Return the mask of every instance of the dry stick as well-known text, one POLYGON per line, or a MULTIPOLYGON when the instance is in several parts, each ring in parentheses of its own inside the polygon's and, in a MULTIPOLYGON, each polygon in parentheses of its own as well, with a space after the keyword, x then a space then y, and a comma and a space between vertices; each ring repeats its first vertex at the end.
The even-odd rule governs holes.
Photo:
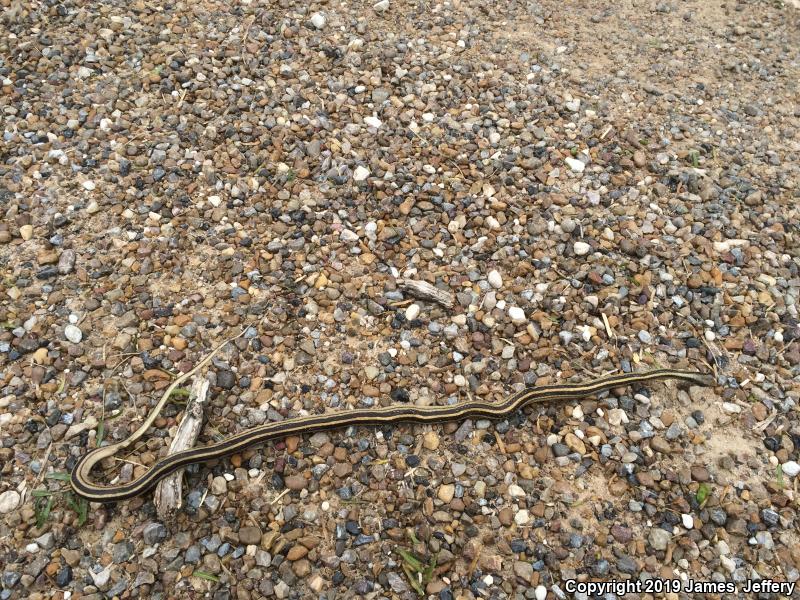
MULTIPOLYGON (((196 378, 192 385, 184 416, 169 449, 169 455, 193 447, 202 428, 204 411, 203 406, 207 398, 209 383, 207 379, 196 378)), ((163 521, 172 519, 182 506, 182 480, 184 469, 179 469, 161 480, 157 485, 154 496, 154 502, 159 518, 163 521)))
POLYGON ((400 278, 396 281, 403 290, 407 291, 416 297, 434 301, 448 308, 452 308, 454 304, 454 299, 452 294, 439 289, 427 282, 419 280, 415 280, 404 278, 400 278))

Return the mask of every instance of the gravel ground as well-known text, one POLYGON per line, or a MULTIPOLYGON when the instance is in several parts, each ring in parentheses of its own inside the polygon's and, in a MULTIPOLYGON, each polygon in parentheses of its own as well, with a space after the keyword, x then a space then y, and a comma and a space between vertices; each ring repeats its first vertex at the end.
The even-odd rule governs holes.
MULTIPOLYGON (((565 598, 568 581, 674 578, 742 583, 752 578, 800 579, 798 240, 800 12, 795 2, 706 0, 365 2, 152 1, 0 0, 6 34, 0 37, 1 118, 0 219, 0 598, 419 598, 565 598), (502 422, 351 430, 290 439, 186 472, 186 507, 171 523, 157 521, 151 495, 114 506, 84 505, 68 495, 63 477, 88 447, 127 436, 177 373, 188 370, 216 344, 252 323, 210 366, 211 395, 202 443, 268 421, 323 411, 394 403, 446 404, 472 397, 496 400, 519 387, 662 365, 714 370, 718 385, 710 390, 659 384, 559 406, 537 406, 502 422), (400 277, 428 281, 455 297, 453 309, 413 297, 397 285, 400 277)), ((109 478, 129 479, 164 454, 183 409, 178 396, 137 453, 109 466, 109 478)))

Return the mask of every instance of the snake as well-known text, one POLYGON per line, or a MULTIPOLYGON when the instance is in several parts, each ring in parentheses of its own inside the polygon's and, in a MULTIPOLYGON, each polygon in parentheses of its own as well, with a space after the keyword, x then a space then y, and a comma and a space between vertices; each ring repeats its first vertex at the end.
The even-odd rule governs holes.
POLYGON ((579 400, 611 389, 666 379, 677 380, 703 386, 714 385, 714 377, 700 372, 667 368, 605 376, 582 383, 569 383, 527 387, 499 402, 472 400, 444 406, 427 406, 393 405, 376 408, 354 409, 285 419, 246 429, 223 440, 206 446, 178 451, 156 461, 147 471, 130 481, 109 485, 96 483, 91 476, 92 469, 101 460, 112 457, 129 447, 149 429, 169 399, 174 389, 205 366, 224 345, 242 335, 245 331, 222 343, 193 368, 174 380, 139 427, 124 440, 95 448, 78 460, 70 475, 70 485, 77 496, 93 502, 108 503, 123 501, 144 494, 154 488, 160 480, 181 468, 230 456, 252 446, 287 437, 355 426, 379 426, 398 423, 433 424, 476 418, 498 420, 505 418, 527 405, 550 402, 579 400))

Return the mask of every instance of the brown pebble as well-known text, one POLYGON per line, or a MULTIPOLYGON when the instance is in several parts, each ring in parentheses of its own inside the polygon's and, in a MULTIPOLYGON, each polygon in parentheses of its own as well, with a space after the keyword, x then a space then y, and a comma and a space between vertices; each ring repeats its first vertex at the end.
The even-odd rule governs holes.
POLYGON ((513 523, 513 510, 509 507, 505 507, 499 511, 498 515, 498 519, 503 526, 508 527, 513 523))
POLYGON ((309 550, 304 546, 299 544, 294 546, 287 552, 286 556, 287 560, 291 561, 295 561, 300 559, 304 557, 308 554, 309 550))
POLYGON ((285 478, 284 482, 286 487, 291 490, 296 491, 301 490, 305 488, 307 484, 307 480, 303 476, 299 475, 293 475, 285 478))

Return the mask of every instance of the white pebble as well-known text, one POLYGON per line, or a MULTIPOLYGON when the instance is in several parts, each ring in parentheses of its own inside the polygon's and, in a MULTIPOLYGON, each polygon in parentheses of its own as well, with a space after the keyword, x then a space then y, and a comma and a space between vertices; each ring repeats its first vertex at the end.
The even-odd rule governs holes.
POLYGON ((79 343, 82 339, 82 332, 77 326, 72 324, 65 325, 64 334, 67 340, 75 344, 79 343))
POLYGON ((784 341, 784 337, 782 333, 783 332, 778 331, 774 333, 774 340, 779 343, 781 343, 784 341))
POLYGON ((511 484, 508 488, 509 495, 513 498, 523 498, 526 494, 524 490, 519 486, 515 484, 511 484))
POLYGON ((486 311, 490 311, 496 306, 497 302, 496 296, 496 292, 490 290, 485 296, 483 302, 483 307, 486 311))
POLYGON ((310 19, 311 23, 315 28, 320 29, 324 27, 326 23, 326 19, 324 15, 320 13, 314 13, 310 19))
POLYGON ((800 465, 795 461, 788 461, 782 464, 782 472, 790 477, 794 477, 800 474, 800 465))
POLYGON ((486 225, 492 230, 500 230, 501 226, 499 222, 496 218, 492 216, 488 216, 485 220, 486 225))
POLYGON ((728 402, 723 402, 722 407, 723 411, 729 414, 736 414, 741 413, 742 410, 741 407, 736 404, 728 402))
POLYGON ((511 306, 513 307, 509 307, 508 312, 509 316, 514 324, 523 324, 527 322, 527 318, 523 309, 515 306, 511 306))
POLYGON ((384 12, 389 9, 390 4, 389 0, 381 0, 373 5, 373 11, 380 13, 384 12))
POLYGON ((88 203, 88 204, 86 208, 87 213, 92 214, 99 212, 100 208, 97 202, 93 200, 88 203))
POLYGON ((215 208, 220 206, 221 202, 221 197, 217 195, 213 195, 208 197, 208 200, 211 205, 215 208))
POLYGON ((354 242, 358 241, 359 237, 356 233, 348 229, 343 229, 340 234, 340 239, 345 242, 354 242))
POLYGON ((363 166, 359 166, 354 170, 353 177, 354 181, 358 181, 357 182, 366 180, 370 173, 369 169, 363 166))
POLYGON ((566 163, 573 172, 582 173, 584 170, 586 165, 582 161, 575 159, 571 157, 568 157, 564 159, 566 163))
POLYGON ((364 118, 364 122, 370 127, 376 128, 376 129, 381 127, 382 123, 382 121, 376 117, 372 116, 370 117, 366 117, 364 118))
POLYGON ((685 514, 681 514, 683 526, 687 529, 692 529, 694 523, 692 515, 683 513, 685 514))
POLYGON ((608 411, 608 421, 610 425, 617 426, 621 424, 627 424, 629 421, 627 415, 623 409, 615 408, 608 411))
POLYGON ((528 510, 520 510, 515 515, 514 519, 517 525, 523 525, 529 522, 530 518, 528 510))
POLYGON ((421 308, 418 304, 415 303, 410 305, 406 308, 405 315, 406 320, 410 322, 417 318, 419 316, 421 308))
POLYGON ((706 330, 704 334, 704 338, 705 337, 707 341, 714 341, 715 339, 715 334, 714 332, 710 330, 706 330))
POLYGON ((0 514, 6 514, 14 510, 19 506, 21 498, 19 493, 15 490, 9 490, 0 494, 0 514))
POLYGON ((492 270, 488 275, 488 281, 491 286, 496 289, 501 288, 503 283, 502 278, 500 274, 497 270, 492 270))
POLYGON ((588 254, 591 250, 591 246, 587 243, 582 241, 578 241, 574 243, 573 249, 576 255, 581 256, 588 254))
POLYGON ((732 573, 736 570, 736 564, 732 559, 727 556, 722 555, 724 556, 720 556, 720 562, 725 569, 732 573))
POLYGON ((534 591, 534 595, 536 600, 546 600, 547 594, 547 588, 543 585, 538 585, 534 591))
POLYGON ((82 185, 86 190, 90 191, 94 190, 96 186, 93 180, 85 180, 82 184, 82 185))

